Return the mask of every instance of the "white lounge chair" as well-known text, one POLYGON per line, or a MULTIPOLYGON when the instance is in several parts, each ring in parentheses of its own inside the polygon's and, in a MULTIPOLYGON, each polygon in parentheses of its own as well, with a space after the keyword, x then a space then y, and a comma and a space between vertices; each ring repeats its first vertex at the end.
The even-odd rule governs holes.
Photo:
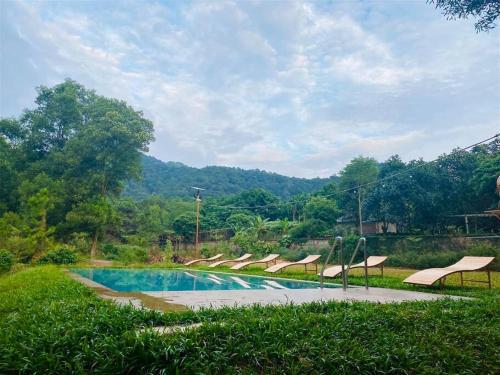
POLYGON ((288 267, 294 266, 297 265, 304 265, 304 269, 306 273, 308 271, 306 266, 310 264, 314 264, 316 272, 318 271, 317 263, 314 263, 322 256, 318 255, 310 255, 305 258, 299 261, 295 262, 284 262, 276 264, 264 270, 267 272, 274 273, 278 271, 280 271, 288 267))
POLYGON ((231 267, 231 269, 236 270, 238 270, 246 267, 250 265, 259 264, 265 264, 267 268, 272 261, 276 264, 276 259, 281 255, 279 254, 270 254, 267 256, 259 260, 250 261, 238 263, 231 267))
POLYGON ((184 265, 188 266, 201 262, 205 262, 209 263, 214 261, 222 257, 224 255, 221 253, 209 258, 204 258, 192 260, 185 263, 184 265))
POLYGON ((253 256, 253 254, 247 253, 236 259, 221 260, 213 263, 208 266, 212 268, 225 264, 230 263, 234 263, 241 262, 248 259, 253 256))
POLYGON ((487 267, 491 264, 496 257, 483 257, 465 256, 458 262, 450 266, 443 268, 433 268, 419 271, 406 278, 403 282, 406 283, 418 285, 425 285, 429 286, 440 280, 440 287, 443 289, 446 277, 454 273, 460 273, 462 287, 464 281, 487 283, 491 290, 491 278, 490 271, 487 267), (485 270, 488 276, 488 281, 468 280, 463 280, 463 272, 469 272, 480 271, 485 270))
MULTIPOLYGON (((381 275, 383 276, 383 265, 388 256, 369 256, 367 259, 367 264, 368 268, 380 267, 381 271, 381 275)), ((325 269, 323 275, 326 277, 331 277, 333 278, 341 274, 342 268, 339 264, 336 266, 330 267, 325 269)), ((350 269, 359 268, 364 268, 364 261, 350 266, 350 269)), ((347 268, 347 266, 344 267, 347 268)), ((317 274, 320 275, 320 273, 317 274)))

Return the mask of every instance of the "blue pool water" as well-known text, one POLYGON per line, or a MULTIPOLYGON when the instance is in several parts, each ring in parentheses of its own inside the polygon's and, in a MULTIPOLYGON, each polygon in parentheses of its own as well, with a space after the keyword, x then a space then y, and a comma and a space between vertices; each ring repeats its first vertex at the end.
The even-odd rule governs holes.
MULTIPOLYGON (((116 291, 130 292, 151 291, 173 291, 234 290, 294 289, 318 288, 320 283, 260 277, 221 273, 214 273, 203 271, 144 269, 73 269, 72 272, 92 280, 116 291)), ((334 288, 339 286, 325 283, 325 287, 334 288)))

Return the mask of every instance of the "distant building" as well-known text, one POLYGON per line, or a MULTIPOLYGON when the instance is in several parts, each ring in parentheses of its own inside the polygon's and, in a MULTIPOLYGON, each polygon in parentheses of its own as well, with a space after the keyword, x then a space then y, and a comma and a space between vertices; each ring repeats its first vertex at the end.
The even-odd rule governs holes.
MULTIPOLYGON (((374 221, 368 220, 363 222, 363 234, 384 234, 384 222, 380 221, 374 221)), ((337 224, 347 225, 357 227, 358 223, 356 219, 352 217, 342 217, 337 220, 337 224)), ((396 234, 397 232, 397 225, 394 223, 386 223, 387 229, 385 233, 396 234)))
MULTIPOLYGON (((363 232, 366 234, 377 234, 384 233, 384 223, 380 221, 376 222, 377 221, 367 221, 363 222, 363 232)), ((396 234, 397 232, 397 227, 395 223, 387 223, 387 228, 386 233, 396 234)))

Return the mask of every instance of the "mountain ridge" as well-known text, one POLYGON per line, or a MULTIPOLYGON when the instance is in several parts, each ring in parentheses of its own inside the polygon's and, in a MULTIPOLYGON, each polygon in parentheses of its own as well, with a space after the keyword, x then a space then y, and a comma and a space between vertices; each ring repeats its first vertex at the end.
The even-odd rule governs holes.
POLYGON ((294 195, 301 193, 310 193, 320 189, 337 178, 335 175, 329 178, 315 178, 311 179, 285 176, 274 172, 270 172, 257 169, 245 169, 237 167, 215 166, 208 166, 200 168, 192 167, 179 162, 172 161, 164 162, 151 156, 143 155, 141 160, 142 166, 141 179, 137 181, 128 181, 125 186, 124 195, 139 200, 152 195, 158 195, 168 197, 191 197, 193 193, 191 186, 199 186, 205 188, 204 195, 209 196, 216 196, 236 194, 249 189, 262 188, 281 198, 287 199, 294 195))

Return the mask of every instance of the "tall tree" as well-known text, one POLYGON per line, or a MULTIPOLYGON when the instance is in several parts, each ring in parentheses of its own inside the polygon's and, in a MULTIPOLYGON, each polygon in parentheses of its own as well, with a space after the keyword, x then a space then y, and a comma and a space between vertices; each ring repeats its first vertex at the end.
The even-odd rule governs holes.
MULTIPOLYGON (((93 210, 97 204, 106 202, 106 197, 118 195, 121 191, 123 182, 139 176, 141 152, 147 151, 147 146, 153 139, 153 124, 124 102, 103 97, 75 82, 69 79, 51 88, 42 86, 37 89, 36 108, 27 111, 17 120, 3 119, 0 123, 0 170, 5 172, 7 182, 3 182, 0 190, 12 190, 13 185, 21 185, 17 181, 32 181, 41 176, 47 177, 38 180, 55 181, 64 189, 58 189, 58 198, 63 200, 53 212, 53 217, 46 217, 47 221, 62 221, 72 211, 71 221, 74 225, 76 218, 81 217, 88 223, 87 215, 74 214, 79 210, 88 212, 93 210), (9 163, 7 158, 2 155, 7 152, 15 156, 16 164, 9 163)), ((100 228, 96 228, 97 223, 106 222, 98 218, 93 225, 81 225, 86 228, 92 228, 94 241, 92 247, 94 251, 100 228)), ((11 201, 3 202, 0 198, 0 210, 4 207, 12 207, 11 201)), ((36 189, 31 192, 36 194, 36 189)))
POLYGON ((339 203, 345 214, 351 215, 358 222, 363 219, 359 215, 361 209, 368 193, 374 188, 374 184, 377 180, 378 172, 378 165, 375 159, 366 157, 359 156, 351 161, 340 173, 340 177, 339 186, 340 190, 339 195, 339 203))
POLYGON ((330 227, 334 225, 336 221, 340 214, 340 212, 336 205, 335 201, 322 197, 311 197, 305 207, 306 216, 310 219, 314 219, 319 220, 323 222, 330 227))

